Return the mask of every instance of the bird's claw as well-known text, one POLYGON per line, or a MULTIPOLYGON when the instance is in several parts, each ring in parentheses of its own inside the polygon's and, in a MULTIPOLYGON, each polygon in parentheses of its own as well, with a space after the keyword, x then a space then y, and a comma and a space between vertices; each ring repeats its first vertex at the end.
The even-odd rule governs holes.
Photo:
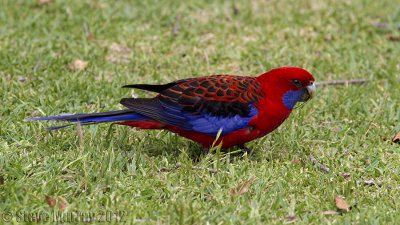
POLYGON ((240 147, 239 145, 240 149, 247 153, 249 155, 254 155, 258 152, 252 150, 252 149, 247 148, 245 145, 240 145, 240 147))

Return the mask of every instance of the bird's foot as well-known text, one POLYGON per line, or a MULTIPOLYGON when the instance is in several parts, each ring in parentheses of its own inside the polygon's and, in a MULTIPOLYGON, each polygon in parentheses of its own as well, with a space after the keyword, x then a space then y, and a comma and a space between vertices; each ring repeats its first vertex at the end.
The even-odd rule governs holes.
POLYGON ((207 148, 203 148, 202 152, 204 156, 205 155, 210 155, 210 156, 215 154, 213 152, 209 152, 211 151, 207 148))
POLYGON ((240 145, 240 147, 239 145, 240 149, 247 153, 249 155, 255 155, 256 153, 256 151, 252 151, 254 150, 248 148, 244 145, 240 145))

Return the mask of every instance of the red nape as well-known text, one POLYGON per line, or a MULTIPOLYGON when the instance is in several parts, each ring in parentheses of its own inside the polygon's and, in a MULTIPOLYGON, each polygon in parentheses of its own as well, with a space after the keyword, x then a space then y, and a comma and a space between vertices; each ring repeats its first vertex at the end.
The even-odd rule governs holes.
POLYGON ((147 120, 145 121, 128 121, 116 123, 116 124, 125 125, 133 127, 137 127, 141 129, 160 129, 164 127, 166 125, 162 123, 157 121, 151 120, 147 120))

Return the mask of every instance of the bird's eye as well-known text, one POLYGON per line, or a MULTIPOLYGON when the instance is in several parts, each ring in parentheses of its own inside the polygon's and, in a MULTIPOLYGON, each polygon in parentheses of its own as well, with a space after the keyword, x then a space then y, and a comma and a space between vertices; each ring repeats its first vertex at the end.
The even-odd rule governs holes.
POLYGON ((296 86, 297 87, 301 87, 302 85, 301 81, 297 79, 293 79, 292 81, 291 79, 292 84, 296 86))

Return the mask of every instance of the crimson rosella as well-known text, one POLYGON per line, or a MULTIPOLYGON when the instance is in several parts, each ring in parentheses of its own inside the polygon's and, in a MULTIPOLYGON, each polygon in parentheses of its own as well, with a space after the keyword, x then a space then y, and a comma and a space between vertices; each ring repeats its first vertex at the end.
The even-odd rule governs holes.
MULTIPOLYGON (((214 144, 222 143, 222 148, 238 146, 246 150, 245 143, 268 134, 282 124, 288 117, 297 102, 307 101, 315 95, 314 77, 304 69, 293 67, 284 67, 274 69, 257 77, 226 75, 216 75, 198 78, 183 79, 162 85, 136 84, 123 86, 129 88, 135 88, 159 93, 155 98, 124 98, 119 102, 128 109, 97 113, 66 115, 41 118, 32 118, 27 120, 51 120, 75 122, 84 125, 107 122, 113 122, 142 129, 162 129, 170 131, 199 143, 203 146, 203 152, 207 153, 209 148, 214 144)), ((72 124, 48 128, 48 130, 58 129, 72 124)))

